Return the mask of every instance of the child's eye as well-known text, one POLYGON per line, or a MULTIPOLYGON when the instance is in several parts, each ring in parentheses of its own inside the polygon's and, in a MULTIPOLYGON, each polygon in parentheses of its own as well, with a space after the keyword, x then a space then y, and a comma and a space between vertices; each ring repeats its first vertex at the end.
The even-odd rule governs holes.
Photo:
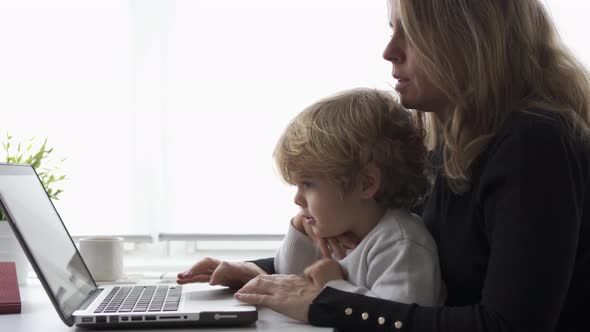
POLYGON ((312 187, 313 183, 309 181, 304 181, 306 182, 302 182, 302 186, 305 188, 309 188, 312 187))

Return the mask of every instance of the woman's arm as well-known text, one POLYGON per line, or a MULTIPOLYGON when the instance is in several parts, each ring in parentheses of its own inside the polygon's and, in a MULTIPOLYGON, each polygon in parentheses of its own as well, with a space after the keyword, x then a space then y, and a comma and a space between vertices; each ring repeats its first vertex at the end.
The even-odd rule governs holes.
POLYGON ((271 258, 266 258, 250 261, 251 262, 255 264, 263 270, 268 274, 274 274, 276 273, 274 267, 274 257, 269 257, 271 258))
POLYGON ((483 183, 478 194, 489 244, 490 252, 485 282, 482 292, 481 310, 504 320, 506 329, 533 331, 554 331, 565 301, 574 268, 587 183, 585 157, 579 150, 566 126, 556 119, 552 121, 530 119, 514 129, 506 140, 499 145, 481 179, 483 183))

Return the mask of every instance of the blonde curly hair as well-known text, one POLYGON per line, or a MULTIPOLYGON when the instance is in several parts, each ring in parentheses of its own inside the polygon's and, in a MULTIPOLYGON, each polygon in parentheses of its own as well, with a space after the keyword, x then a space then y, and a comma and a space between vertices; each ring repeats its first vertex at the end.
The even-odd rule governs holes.
POLYGON ((342 92, 314 103, 299 114, 292 120, 277 143, 274 154, 278 172, 287 183, 294 185, 302 174, 319 176, 340 186, 343 193, 354 188, 360 172, 370 162, 374 163, 381 173, 381 185, 374 199, 383 206, 389 208, 411 207, 422 202, 424 196, 430 186, 427 168, 427 152, 424 142, 425 132, 417 124, 410 112, 399 104, 393 95, 387 92, 374 89, 360 88, 342 92))

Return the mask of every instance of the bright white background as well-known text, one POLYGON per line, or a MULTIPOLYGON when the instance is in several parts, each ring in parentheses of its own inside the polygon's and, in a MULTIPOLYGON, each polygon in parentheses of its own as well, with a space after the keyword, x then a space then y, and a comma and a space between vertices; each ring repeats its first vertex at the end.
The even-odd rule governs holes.
MULTIPOLYGON (((274 172, 272 154, 275 142, 290 119, 298 112, 317 99, 341 90, 360 86, 388 88, 392 81, 389 64, 380 57, 389 35, 385 1, 349 0, 202 0, 198 1, 80 0, 0 0, 0 137, 4 139, 6 132, 23 139, 32 136, 48 138, 56 156, 68 158, 61 166, 69 179, 61 186, 65 191, 56 205, 72 234, 145 234, 154 236, 160 233, 227 234, 281 234, 297 210, 292 201, 293 189, 286 186, 274 172)), ((587 1, 549 0, 548 4, 565 41, 586 64, 590 64, 590 49, 585 28, 590 5, 587 1)))

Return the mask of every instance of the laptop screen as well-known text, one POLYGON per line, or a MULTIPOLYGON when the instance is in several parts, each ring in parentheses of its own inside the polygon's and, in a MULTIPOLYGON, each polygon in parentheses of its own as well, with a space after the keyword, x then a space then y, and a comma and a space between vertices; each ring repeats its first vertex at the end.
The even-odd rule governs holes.
POLYGON ((95 289, 96 285, 81 258, 71 238, 54 207, 34 169, 28 165, 22 165, 0 164, 0 194, 3 206, 7 211, 10 219, 17 228, 36 264, 41 274, 40 278, 44 278, 63 314, 68 318, 83 303, 89 293, 95 289))

